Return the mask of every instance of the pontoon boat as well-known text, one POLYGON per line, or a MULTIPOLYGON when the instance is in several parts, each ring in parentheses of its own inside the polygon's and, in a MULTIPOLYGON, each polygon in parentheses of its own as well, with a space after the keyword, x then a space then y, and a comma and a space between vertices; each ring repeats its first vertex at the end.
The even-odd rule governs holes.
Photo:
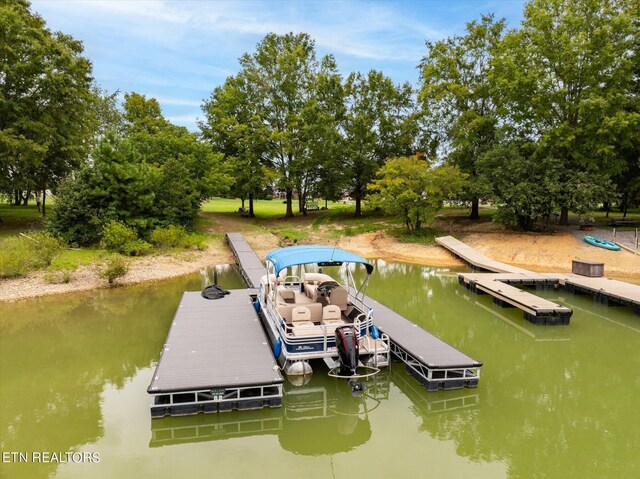
POLYGON ((373 310, 364 303, 364 294, 374 266, 357 255, 330 246, 293 246, 272 251, 266 256, 267 274, 262 277, 258 295, 262 320, 272 343, 274 355, 287 376, 304 376, 313 373, 309 360, 323 359, 330 369, 330 374, 339 377, 366 377, 389 364, 390 345, 388 336, 379 332, 374 325, 373 310), (347 284, 343 285, 330 276, 322 272, 322 267, 340 266, 346 269, 347 284), (354 267, 365 267, 366 275, 361 285, 357 288, 353 273, 354 267))

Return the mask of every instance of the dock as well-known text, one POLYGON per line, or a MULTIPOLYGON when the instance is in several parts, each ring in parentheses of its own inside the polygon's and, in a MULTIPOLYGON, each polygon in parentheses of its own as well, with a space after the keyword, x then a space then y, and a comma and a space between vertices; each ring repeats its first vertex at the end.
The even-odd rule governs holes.
POLYGON ((486 273, 459 273, 458 278, 460 284, 479 294, 490 294, 496 303, 506 307, 517 307, 523 311, 525 319, 535 324, 552 325, 560 324, 568 325, 572 314, 571 309, 512 286, 517 285, 541 287, 561 287, 575 293, 590 294, 597 302, 610 305, 623 305, 630 306, 636 314, 640 314, 640 286, 602 277, 588 277, 570 273, 538 273, 515 267, 490 259, 470 246, 450 236, 436 238, 436 242, 450 251, 476 269, 490 271, 486 273))
MULTIPOLYGON (((365 301, 374 308, 374 320, 377 327, 390 338, 392 355, 406 364, 408 371, 430 391, 441 389, 456 389, 464 387, 474 387, 478 386, 481 363, 465 355, 456 349, 400 315, 369 297, 365 296, 365 301)), ((260 262, 261 270, 255 262, 259 260, 242 235, 230 232, 227 237, 240 270, 248 285, 255 288, 265 270, 260 262)))
POLYGON ((540 297, 511 285, 511 283, 534 286, 551 285, 555 283, 546 277, 530 277, 522 275, 480 274, 459 274, 458 279, 459 283, 477 294, 488 294, 492 296, 495 303, 503 307, 515 307, 523 311, 525 319, 535 324, 553 325, 558 324, 568 325, 573 311, 569 308, 540 297))
POLYGON ((251 295, 253 289, 233 290, 221 299, 209 300, 202 297, 200 292, 185 292, 179 304, 148 391, 152 396, 151 417, 175 416, 194 414, 201 412, 209 413, 280 406, 282 399, 282 388, 283 378, 272 354, 270 346, 254 307, 251 295))
POLYGON ((408 372, 430 391, 456 389, 467 387, 477 387, 479 380, 480 369, 483 364, 475 360, 430 333, 377 301, 365 295, 364 299, 366 304, 373 308, 375 325, 382 332, 388 335, 390 339, 392 354, 406 365, 408 372))
POLYGON ((234 255, 236 262, 243 277, 250 288, 257 289, 259 286, 261 277, 266 274, 266 268, 262 262, 241 234, 237 233, 227 233, 226 235, 228 244, 234 255))
POLYGON ((475 249, 451 236, 439 237, 435 239, 436 242, 450 251, 456 257, 462 259, 473 268, 483 270, 499 273, 515 273, 526 274, 531 272, 524 269, 512 266, 489 258, 475 249))

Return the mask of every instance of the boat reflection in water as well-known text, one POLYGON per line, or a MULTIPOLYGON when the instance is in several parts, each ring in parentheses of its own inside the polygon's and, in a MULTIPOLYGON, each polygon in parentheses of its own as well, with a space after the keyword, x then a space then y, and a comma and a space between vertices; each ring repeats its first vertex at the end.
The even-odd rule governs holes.
POLYGON ((428 394, 399 366, 388 370, 384 370, 369 380, 365 391, 354 392, 345 382, 329 380, 325 375, 314 375, 309 383, 299 387, 289 384, 285 387, 282 408, 272 409, 268 408, 252 411, 233 411, 224 413, 177 417, 167 417, 151 421, 151 447, 159 447, 186 443, 210 441, 260 435, 277 435, 283 449, 300 455, 328 455, 352 450, 366 443, 372 436, 370 417, 382 402, 388 399, 392 383, 412 400, 421 414, 427 415, 453 410, 478 406, 478 395, 459 392, 453 396, 449 394, 445 396, 428 394))

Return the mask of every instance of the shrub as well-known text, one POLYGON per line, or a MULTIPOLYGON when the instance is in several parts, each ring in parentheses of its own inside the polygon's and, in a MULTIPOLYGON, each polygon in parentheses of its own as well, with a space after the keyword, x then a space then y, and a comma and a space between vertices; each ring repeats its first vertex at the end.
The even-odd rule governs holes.
POLYGON ((137 235, 134 229, 129 227, 123 223, 118 221, 111 221, 104 226, 102 233, 102 239, 100 243, 101 247, 108 250, 124 253, 124 249, 127 244, 137 240, 137 235))
POLYGON ((0 245, 0 278, 20 277, 31 270, 45 267, 51 264, 52 260, 63 250, 64 242, 48 233, 39 233, 32 236, 28 236, 9 238, 3 241, 0 245))
POLYGON ((173 247, 186 246, 185 244, 188 237, 186 230, 182 227, 173 225, 166 228, 159 227, 155 228, 150 237, 152 243, 161 248, 169 248, 173 247))
POLYGON ((22 276, 30 269, 32 262, 31 250, 23 238, 10 238, 0 242, 0 278, 6 278, 22 276))
POLYGON ((517 216, 513 209, 507 206, 500 205, 497 210, 493 216, 492 221, 503 225, 509 228, 513 229, 517 229, 519 225, 517 216))
POLYGON ((109 284, 113 284, 115 280, 119 278, 124 276, 128 272, 129 266, 127 260, 123 256, 119 255, 113 255, 108 258, 104 264, 103 269, 99 272, 100 277, 108 280, 109 284))
POLYGON ((182 247, 183 246, 186 248, 193 248, 197 249, 201 251, 206 249, 208 237, 204 234, 195 233, 188 234, 183 241, 182 247))
POLYGON ((149 243, 145 241, 140 239, 136 239, 125 244, 122 248, 120 252, 123 254, 130 256, 141 256, 146 255, 152 252, 153 246, 149 243))
POLYGON ((46 232, 42 232, 33 236, 33 241, 30 245, 33 252, 34 259, 37 267, 49 266, 55 257, 60 254, 66 245, 62 239, 55 237, 50 233, 46 232))

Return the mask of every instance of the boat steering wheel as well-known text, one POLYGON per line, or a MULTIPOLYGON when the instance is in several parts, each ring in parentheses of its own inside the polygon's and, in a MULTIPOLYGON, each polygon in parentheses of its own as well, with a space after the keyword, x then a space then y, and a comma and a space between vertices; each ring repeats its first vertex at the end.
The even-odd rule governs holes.
POLYGON ((339 284, 335 281, 327 281, 320 283, 317 288, 317 291, 320 297, 324 297, 329 296, 332 289, 339 286, 339 284))

